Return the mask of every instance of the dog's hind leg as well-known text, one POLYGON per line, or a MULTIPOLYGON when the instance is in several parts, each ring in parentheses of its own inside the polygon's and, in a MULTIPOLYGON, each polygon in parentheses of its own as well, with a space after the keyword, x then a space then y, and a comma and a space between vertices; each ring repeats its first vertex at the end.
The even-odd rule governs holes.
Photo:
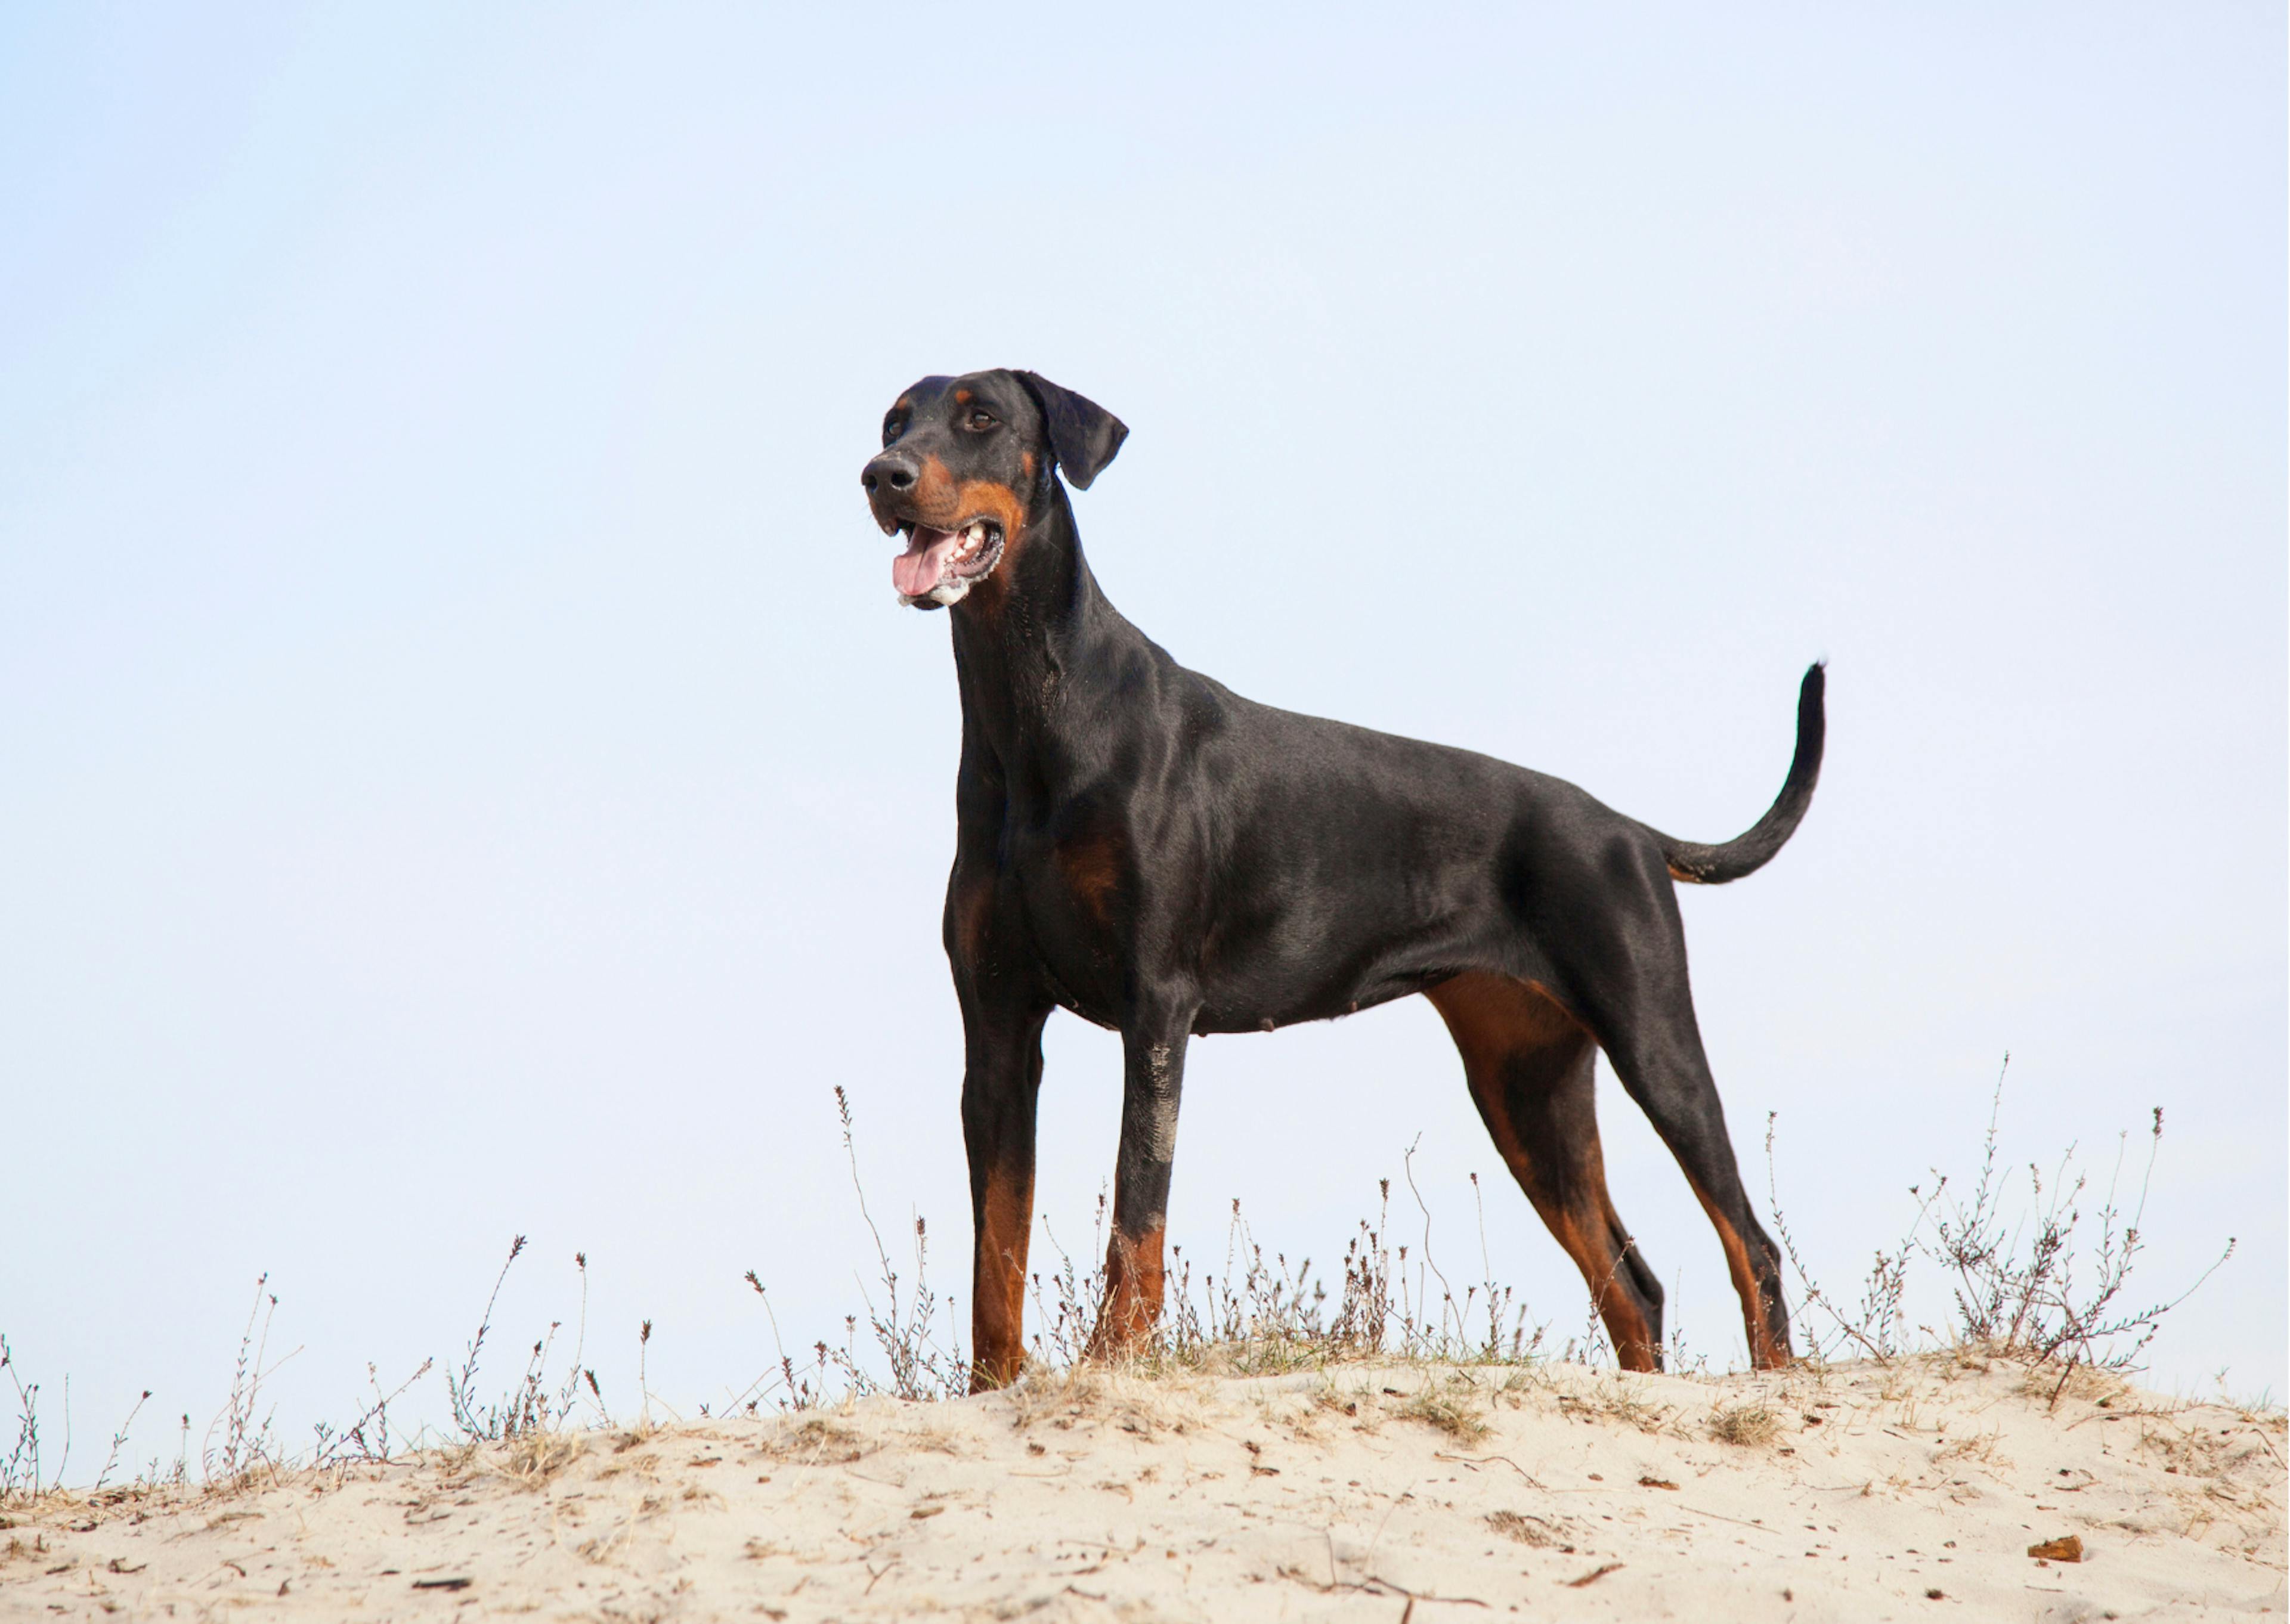
POLYGON ((1690 1008, 1681 994, 1677 1008, 1664 1001, 1654 1007, 1606 1017, 1601 1038, 1622 1084, 1671 1151, 1718 1234, 1742 1311, 1748 1347, 1754 1368, 1776 1368, 1792 1360, 1789 1318, 1782 1295, 1780 1251, 1762 1228, 1749 1201, 1726 1127, 1724 1113, 1690 1008))
POLYGON ((1694 1015, 1687 976, 1683 933, 1667 884, 1648 884, 1655 905, 1605 958, 1604 974, 1583 978, 1582 1012, 1613 1064, 1618 1079, 1669 1148, 1717 1231, 1742 1310, 1749 1354, 1756 1369, 1788 1364, 1792 1356, 1778 1249, 1762 1228, 1749 1201, 1694 1015))
POLYGON ((1497 1148, 1545 1224, 1581 1269, 1622 1368, 1647 1372, 1661 1366, 1663 1292, 1615 1211, 1607 1189, 1595 1111, 1595 1044, 1589 1033, 1550 997, 1531 984, 1488 972, 1468 972, 1433 987, 1426 995, 1445 1020, 1461 1054, 1471 1094, 1497 1148))

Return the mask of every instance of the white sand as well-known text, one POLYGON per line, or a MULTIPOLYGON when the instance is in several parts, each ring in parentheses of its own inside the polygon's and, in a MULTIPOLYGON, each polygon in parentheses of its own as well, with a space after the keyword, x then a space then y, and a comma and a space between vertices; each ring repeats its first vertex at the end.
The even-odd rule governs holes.
POLYGON ((2285 1612, 2284 1423, 2084 1380, 2049 1410, 2016 1366, 1933 1360, 1708 1381, 1543 1366, 1530 1372, 1377 1365, 1256 1380, 1088 1376, 943 1405, 873 1400, 832 1414, 692 1424, 646 1434, 594 1433, 331 1472, 280 1474, 232 1493, 50 1501, 7 1513, 0 1538, 0 1618, 704 1619, 1373 1620, 1572 1619, 2189 1619, 2285 1612), (1714 1408, 1767 1406, 1780 1428, 1770 1442, 1737 1446, 1709 1436, 1714 1408), (2079 1564, 2031 1560, 2030 1543, 2074 1533, 2086 1548, 2079 1564))

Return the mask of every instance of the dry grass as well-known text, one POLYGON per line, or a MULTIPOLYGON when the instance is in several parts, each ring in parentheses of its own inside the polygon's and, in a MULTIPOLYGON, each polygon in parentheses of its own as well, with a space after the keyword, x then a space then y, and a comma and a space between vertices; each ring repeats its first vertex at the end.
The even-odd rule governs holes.
POLYGON ((492 1468, 496 1474, 527 1490, 539 1490, 585 1454, 589 1445, 585 1435, 568 1432, 528 1432, 513 1441, 492 1468))
POLYGON ((2047 1176, 2035 1162, 2026 1164, 2026 1204, 2014 1209, 2006 1199, 2007 1177, 1998 1160, 1998 1116, 2009 1055, 1997 1079, 1981 1163, 1968 1190, 1951 1190, 1950 1176, 1932 1169, 1929 1182, 1909 1187, 1914 1208, 1908 1228, 1894 1249, 1877 1252, 1857 1308, 1846 1308, 1814 1280, 1797 1249, 1779 1199, 1774 1165, 1775 1116, 1769 1116, 1766 1140, 1770 1205, 1776 1232, 1803 1291, 1805 1305, 1826 1316, 1831 1330, 1811 1339, 1816 1362, 1847 1347, 1887 1364, 1910 1350, 1912 1334, 1904 1308, 1913 1264, 1935 1269, 1952 1300, 1953 1323, 1945 1328, 1917 1326, 1926 1349, 1954 1344, 2025 1364, 2055 1404, 2081 1371, 2133 1371, 2166 1317, 2234 1255, 2232 1237, 2209 1268, 2173 1298, 2142 1305, 2125 1295, 2136 1260, 2144 1248, 2143 1212, 2163 1131, 2163 1111, 2156 1107, 2148 1130, 2146 1163, 2134 1196, 2122 1188, 2128 1133, 2124 1134, 2103 1195, 2092 1205, 2090 1176, 2078 1168, 2072 1144, 2047 1176))
POLYGON ((1181 1367, 1169 1367, 1147 1359, 1111 1364, 1078 1364, 1061 1371, 1030 1364, 1018 1381, 1005 1390, 1015 1430, 1045 1425, 1055 1430, 1070 1430, 1081 1425, 1108 1425, 1149 1440, 1165 1431, 1183 1434, 1197 1427, 1206 1379, 1181 1367))
POLYGON ((875 1447, 860 1431, 838 1420, 813 1413, 787 1427, 764 1444, 766 1453, 810 1464, 853 1462, 862 1458, 875 1447))
POLYGON ((2031 1363, 2025 1367, 2020 1387, 2022 1395, 2054 1404, 2062 1397, 2091 1403, 2114 1404, 2132 1391, 2131 1384, 2114 1370, 2089 1364, 2054 1360, 2031 1363))
POLYGON ((902 1439, 908 1446, 921 1452, 955 1456, 964 1452, 964 1446, 957 1436, 925 1423, 906 1429, 902 1439))
POLYGON ((1674 1408, 1650 1399, 1622 1377, 1610 1376, 1582 1395, 1565 1391, 1557 1396, 1560 1411, 1586 1420, 1618 1421, 1651 1436, 1677 1431, 1674 1408))
POLYGON ((2000 1475, 2010 1470, 2014 1463, 2000 1449, 2000 1432, 1974 1432, 1958 1436, 1937 1448, 1933 1458, 1935 1464, 1948 1465, 1960 1462, 1968 1465, 1976 1465, 1994 1475, 2000 1475))
MULTIPOLYGON (((1380 1180, 1378 1217, 1360 1223, 1345 1247, 1336 1283, 1317 1275, 1311 1258, 1267 1251, 1254 1239, 1237 1198, 1233 1203, 1221 1268, 1199 1268, 1181 1245, 1170 1252, 1170 1302, 1144 1361, 1154 1369, 1177 1367, 1212 1375, 1254 1376, 1315 1370, 1346 1362, 1397 1360, 1450 1364, 1525 1364, 1538 1356, 1544 1329, 1530 1326, 1514 1290, 1493 1280, 1483 1253, 1483 1277, 1456 1293, 1433 1252, 1431 1216, 1413 1180, 1411 1147, 1402 1165, 1423 1226, 1418 1240, 1395 1243, 1390 1233, 1391 1180, 1380 1180)), ((1059 1264, 1032 1276, 1035 1361, 1066 1368, 1082 1361, 1106 1291, 1103 1266, 1078 1266, 1045 1222, 1045 1232, 1059 1264)), ((1105 1254, 1107 1210, 1101 1194, 1089 1256, 1105 1254)))
POLYGON ((1765 1403, 1754 1400, 1733 1404, 1722 1404, 1713 1409, 1707 1427, 1711 1438, 1740 1448, 1761 1448, 1774 1443, 1781 1432, 1780 1416, 1765 1403))
POLYGON ((1563 1540, 1561 1525, 1541 1517, 1505 1509, 1487 1514, 1485 1520, 1489 1527, 1498 1533, 1520 1544, 1541 1548, 1556 1548, 1570 1551, 1574 1548, 1563 1540))
POLYGON ((1405 1398, 1393 1412, 1397 1418, 1429 1426, 1466 1443, 1485 1436, 1490 1430, 1478 1394, 1453 1379, 1445 1388, 1428 1386, 1405 1398))
MULTIPOLYGON (((1375 1394, 1323 1395, 1317 1405, 1370 1428, 1395 1417, 1474 1439, 1494 1408, 1524 1405, 1538 1385, 1544 1331, 1492 1276, 1482 1239, 1482 1278, 1457 1292, 1435 1251, 1432 1212, 1413 1181, 1411 1149, 1402 1160, 1415 1212, 1401 1242, 1389 1213, 1393 1180, 1381 1180, 1375 1220, 1360 1222, 1333 1272, 1257 1243, 1235 1201, 1221 1264, 1210 1269, 1173 1247, 1168 1308, 1152 1341, 1137 1357, 1109 1369, 1084 1357, 1106 1289, 1103 1266, 1081 1267, 1048 1235, 1058 1266, 1032 1276, 1032 1360, 1008 1397, 1019 1428, 1110 1424, 1145 1436, 1192 1426, 1206 1380, 1368 1366, 1424 1371, 1424 1387, 1396 1404, 1375 1394), (1428 1372, 1461 1365, 1477 1373, 1443 1387, 1428 1372)), ((1961 1203, 1937 1174, 1899 1246, 1878 1254, 1858 1311, 1845 1311, 1805 1273, 1775 1198, 1772 1213, 1812 1309, 1835 1323, 1828 1337, 1813 1337, 1806 1369, 1819 1381, 1828 1354, 1851 1347, 1879 1361, 1901 1427, 1918 1427, 1918 1385, 2016 1362, 2027 1396, 2109 1407, 2127 1390, 2121 1378, 2176 1301, 2130 1311, 2118 1306, 2141 1243, 2144 1188, 2120 1204, 2111 1186, 2080 1233, 2085 1181, 2063 1162, 2050 1178, 2030 1168, 2027 1212, 2008 1209, 1992 1111, 1979 1173, 1961 1203), (1946 1336, 1922 1327, 1931 1357, 1911 1356, 1904 1304, 1910 1264, 1940 1266, 1958 1310, 1946 1336)), ((818 1340, 802 1362, 788 1353, 761 1276, 750 1271, 774 1356, 763 1374, 711 1412, 806 1416, 777 1447, 804 1452, 850 1449, 854 1440, 823 1413, 870 1393, 931 1402, 965 1395, 971 1372, 951 1304, 929 1285, 926 1224, 914 1220, 912 1268, 894 1265, 866 1204, 850 1095, 837 1088, 835 1101, 860 1216, 875 1242, 879 1284, 863 1291, 865 1314, 845 1316, 840 1345, 818 1340)), ((243 1332, 227 1403, 195 1447, 188 1414, 172 1466, 153 1458, 125 1486, 136 1493, 247 1485, 292 1463, 333 1468, 388 1460, 435 1438, 395 1421, 392 1412, 433 1362, 387 1393, 372 1369, 355 1420, 292 1450, 275 1429, 268 1334, 279 1303, 263 1277, 243 1332)), ((586 1350, 587 1258, 575 1253, 580 1297, 569 1359, 557 1357, 562 1320, 532 1338, 523 1374, 496 1397, 479 1380, 504 1283, 527 1245, 515 1238, 460 1362, 444 1374, 452 1431, 467 1445, 509 1444, 495 1468, 516 1480, 545 1483, 580 1452, 572 1436, 613 1425, 586 1350)), ((0 1338, 0 1364, 17 1399, 15 1437, 0 1458, 0 1507, 34 1504, 66 1480, 69 1447, 46 1456, 42 1395, 0 1338)), ((1680 1412, 1618 1374, 1595 1385, 1552 1391, 1563 1412, 1685 1438, 1680 1412)), ((1772 1444, 1781 1427, 1770 1394, 1710 1412, 1707 1436, 1744 1449, 1772 1444)), ((646 1320, 637 1342, 639 1415, 648 1423, 654 1403, 643 1372, 653 1326, 646 1320)), ((112 1437, 95 1489, 112 1478, 141 1399, 112 1437)), ((1597 1367, 1605 1356, 1595 1322, 1566 1355, 1597 1367)), ((1088 1255, 1104 1256, 1105 1202, 1088 1255)), ((2161 1133, 2158 1113, 2148 1139, 2150 1170, 2161 1133)), ((1692 1364, 1679 1346, 1672 1367, 1692 1364)))

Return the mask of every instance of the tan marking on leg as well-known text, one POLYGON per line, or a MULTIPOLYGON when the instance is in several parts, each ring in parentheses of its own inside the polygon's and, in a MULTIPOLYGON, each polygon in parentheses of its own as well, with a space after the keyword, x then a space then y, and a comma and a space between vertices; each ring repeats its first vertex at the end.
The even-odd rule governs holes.
POLYGON ((1789 1352, 1775 1349, 1767 1317, 1766 1295, 1757 1277, 1744 1239, 1695 1180, 1687 1180, 1717 1232, 1727 1260, 1729 1272, 1742 1307, 1754 1369, 1779 1368, 1793 1362, 1789 1352))
MULTIPOLYGON (((1627 1294, 1617 1294, 1609 1305, 1620 1312, 1601 1312, 1622 1368, 1640 1372, 1654 1372, 1659 1353, 1651 1326, 1627 1294)), ((1602 1157, 1598 1165, 1597 1187, 1604 1234, 1610 1236, 1629 1234, 1612 1202, 1604 1177, 1602 1157)), ((1633 1241, 1616 1255, 1609 1268, 1618 1275, 1633 1241)))
POLYGON ((1613 1207, 1605 1191, 1601 1157, 1582 1176, 1590 1185, 1549 1225, 1556 1237, 1575 1262, 1591 1293, 1594 1307, 1607 1331, 1619 1364, 1625 1370, 1651 1372, 1656 1369, 1657 1348, 1652 1327, 1621 1280, 1626 1253, 1614 1248, 1610 1238, 1621 1228, 1618 1222, 1607 1227, 1613 1207))
POLYGON ((1590 1041, 1588 1030, 1540 985, 1483 972, 1463 973, 1427 990, 1461 1052, 1474 1100, 1500 1154, 1554 1237, 1577 1265, 1624 1369, 1653 1371, 1656 1351, 1651 1325, 1620 1278, 1624 1254, 1615 1249, 1611 1236, 1623 1232, 1605 1187, 1601 1143, 1593 1121, 1570 1143, 1549 1147, 1549 1153, 1565 1157, 1566 1188, 1558 1188, 1522 1138, 1503 1098, 1503 1068, 1512 1058, 1564 1047, 1578 1049, 1590 1041))
POLYGON ((1495 1060, 1520 1048, 1585 1035, 1585 1028, 1549 992, 1538 984, 1482 972, 1467 972, 1428 989, 1424 996, 1440 1012, 1458 1045, 1468 1055, 1495 1060))
POLYGON ((973 1308, 972 1392, 1004 1386, 1015 1380, 1024 1366, 1023 1297, 1033 1203, 1032 1181, 989 1174, 977 1241, 976 1294, 973 1308))
POLYGON ((1139 1354, 1149 1346, 1164 1307, 1165 1283, 1164 1252, 1165 1226, 1157 1224, 1132 1239, 1116 1231, 1108 1248, 1106 1296, 1086 1353, 1094 1359, 1109 1359, 1139 1354))

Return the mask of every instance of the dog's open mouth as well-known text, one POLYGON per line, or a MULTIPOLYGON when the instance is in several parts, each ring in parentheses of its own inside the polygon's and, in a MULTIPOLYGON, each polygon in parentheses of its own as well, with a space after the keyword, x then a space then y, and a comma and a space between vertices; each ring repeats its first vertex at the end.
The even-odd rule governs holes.
POLYGON ((981 516, 953 530, 938 530, 911 521, 899 527, 909 538, 908 550, 893 559, 893 583, 902 604, 921 607, 948 606, 960 600, 973 586, 990 574, 1003 554, 1005 539, 1000 524, 981 516))

